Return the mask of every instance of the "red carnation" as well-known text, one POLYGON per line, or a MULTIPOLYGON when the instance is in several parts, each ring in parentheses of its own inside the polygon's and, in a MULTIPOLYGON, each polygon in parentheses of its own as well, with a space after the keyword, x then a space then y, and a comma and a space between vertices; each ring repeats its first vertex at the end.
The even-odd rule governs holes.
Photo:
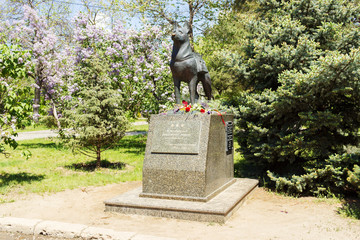
POLYGON ((189 103, 184 100, 182 102, 182 103, 186 108, 188 104, 189 103))
POLYGON ((191 107, 187 106, 189 107, 186 107, 185 111, 188 112, 190 111, 191 107))
POLYGON ((205 110, 203 109, 200 110, 201 113, 205 113, 205 110))

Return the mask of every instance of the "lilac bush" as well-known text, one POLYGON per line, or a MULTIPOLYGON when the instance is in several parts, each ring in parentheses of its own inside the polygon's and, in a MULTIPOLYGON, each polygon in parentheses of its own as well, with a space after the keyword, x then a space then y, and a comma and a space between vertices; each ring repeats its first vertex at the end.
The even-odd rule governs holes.
MULTIPOLYGON (((109 63, 111 69, 108 73, 112 87, 118 91, 119 95, 126 100, 126 111, 131 115, 141 113, 144 115, 149 112, 158 112, 165 103, 173 101, 172 87, 172 83, 169 66, 171 48, 171 44, 164 40, 164 33, 158 27, 149 27, 145 30, 141 31, 137 31, 130 29, 126 29, 120 24, 116 24, 112 30, 103 29, 95 25, 89 24, 85 15, 81 15, 75 19, 75 44, 74 48, 75 60, 75 71, 81 71, 81 66, 86 65, 86 60, 95 56, 109 63)), ((68 88, 70 96, 75 96, 85 83, 79 79, 74 79, 69 83, 68 88)))
POLYGON ((33 80, 34 94, 33 111, 34 109, 34 120, 37 121, 39 116, 40 101, 41 95, 51 104, 53 115, 57 120, 56 107, 59 99, 62 93, 62 88, 64 84, 63 78, 66 73, 67 68, 65 66, 67 56, 64 52, 59 50, 58 40, 52 29, 47 26, 45 19, 38 16, 35 10, 28 6, 24 6, 24 15, 23 19, 14 23, 14 30, 11 34, 11 38, 17 38, 21 40, 22 47, 29 50, 26 57, 27 61, 25 63, 28 77, 33 80))

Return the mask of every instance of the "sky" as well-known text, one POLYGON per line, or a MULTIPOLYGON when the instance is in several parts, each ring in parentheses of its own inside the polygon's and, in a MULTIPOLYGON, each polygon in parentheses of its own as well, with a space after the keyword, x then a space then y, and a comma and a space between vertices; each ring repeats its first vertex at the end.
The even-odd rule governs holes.
MULTIPOLYGON (((80 0, 51 0, 58 5, 69 5, 71 13, 71 18, 73 18, 81 11, 87 13, 87 11, 82 1, 80 0)), ((126 28, 134 28, 138 30, 143 26, 140 16, 130 17, 130 15, 124 11, 122 17, 126 28)), ((171 0, 170 3, 175 5, 174 7, 170 7, 178 16, 177 20, 179 21, 181 15, 187 17, 188 13, 188 6, 183 4, 182 6, 178 5, 179 9, 175 11, 177 2, 183 2, 183 0, 171 0)), ((111 24, 115 22, 110 16, 105 16, 103 13, 96 21, 103 27, 107 28, 111 28, 111 24)), ((3 8, 11 8, 11 6, 8 6, 9 0, 0 0, 0 10, 3 8)), ((99 4, 94 3, 90 5, 90 9, 95 10, 104 9, 104 7, 99 4)), ((201 36, 201 31, 195 28, 194 29, 194 33, 195 37, 197 36, 201 36)), ((48 9, 48 7, 42 11, 46 13, 48 9)), ((133 0, 126 0, 131 1, 133 0)), ((100 1, 102 0, 97 0, 100 1)))
MULTIPOLYGON (((73 16, 76 16, 80 11, 87 12, 87 11, 83 4, 80 0, 52 0, 55 2, 60 3, 64 3, 70 4, 70 8, 72 12, 73 16)), ((123 12, 124 20, 127 19, 126 21, 127 25, 139 29, 142 25, 140 16, 130 17, 130 15, 125 12, 123 12)), ((100 22, 101 20, 104 24, 106 23, 110 23, 111 21, 110 16, 106 17, 104 16, 100 16, 100 22)), ((93 10, 104 9, 104 7, 97 4, 90 4, 90 8, 93 10)), ((185 13, 187 13, 187 9, 183 6, 180 7, 180 12, 185 13)), ((170 4, 176 4, 176 0, 172 0, 170 4)))
MULTIPOLYGON (((75 16, 81 11, 85 11, 86 13, 86 10, 81 0, 53 0, 54 2, 61 3, 69 3, 74 17, 75 16)), ((180 16, 184 16, 187 17, 188 15, 188 6, 184 4, 180 5, 176 2, 183 2, 181 1, 172 0, 169 5, 173 4, 174 6, 173 7, 169 6, 169 10, 175 11, 178 16, 176 20, 180 20, 180 16), (176 10, 176 5, 178 8, 178 10, 176 10)), ((126 23, 126 26, 132 28, 139 29, 142 27, 142 23, 141 18, 139 15, 134 17, 130 17, 130 15, 125 12, 123 12, 123 17, 126 23)), ((109 16, 105 17, 104 15, 99 17, 99 21, 103 26, 104 27, 107 25, 111 25, 111 22, 113 22, 109 16)), ((91 3, 90 8, 94 10, 103 9, 103 6, 101 6, 96 4, 92 4, 91 3)), ((196 35, 200 34, 200 33, 197 29, 194 29, 195 36, 196 35)))

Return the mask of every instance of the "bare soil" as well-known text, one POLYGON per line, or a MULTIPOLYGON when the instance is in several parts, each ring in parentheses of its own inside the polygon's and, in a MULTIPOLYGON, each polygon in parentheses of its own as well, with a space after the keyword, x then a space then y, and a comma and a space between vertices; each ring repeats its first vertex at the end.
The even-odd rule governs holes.
POLYGON ((73 223, 77 223, 123 231, 136 232, 142 234, 183 239, 207 239, 230 239, 268 240, 273 239, 296 240, 301 239, 315 240, 329 239, 340 240, 360 240, 360 221, 342 217, 337 212, 341 204, 335 201, 319 201, 319 199, 309 197, 296 199, 282 196, 268 192, 261 188, 256 189, 244 205, 224 224, 209 223, 135 215, 126 215, 115 213, 104 212, 104 206, 103 201, 114 197, 122 193, 141 186, 141 182, 128 182, 124 183, 113 184, 102 187, 90 187, 66 191, 51 195, 19 195, 18 200, 12 203, 0 204, 0 216, 6 216, 26 218, 33 218, 73 223))

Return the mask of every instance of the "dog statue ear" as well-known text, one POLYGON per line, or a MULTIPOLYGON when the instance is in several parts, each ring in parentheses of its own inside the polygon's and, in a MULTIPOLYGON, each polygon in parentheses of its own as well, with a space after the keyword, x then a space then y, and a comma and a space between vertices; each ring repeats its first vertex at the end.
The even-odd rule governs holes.
POLYGON ((175 31, 178 27, 179 27, 178 22, 175 21, 173 24, 173 27, 175 31))
POLYGON ((185 22, 183 26, 183 28, 188 32, 186 33, 190 33, 190 26, 189 22, 185 22))

